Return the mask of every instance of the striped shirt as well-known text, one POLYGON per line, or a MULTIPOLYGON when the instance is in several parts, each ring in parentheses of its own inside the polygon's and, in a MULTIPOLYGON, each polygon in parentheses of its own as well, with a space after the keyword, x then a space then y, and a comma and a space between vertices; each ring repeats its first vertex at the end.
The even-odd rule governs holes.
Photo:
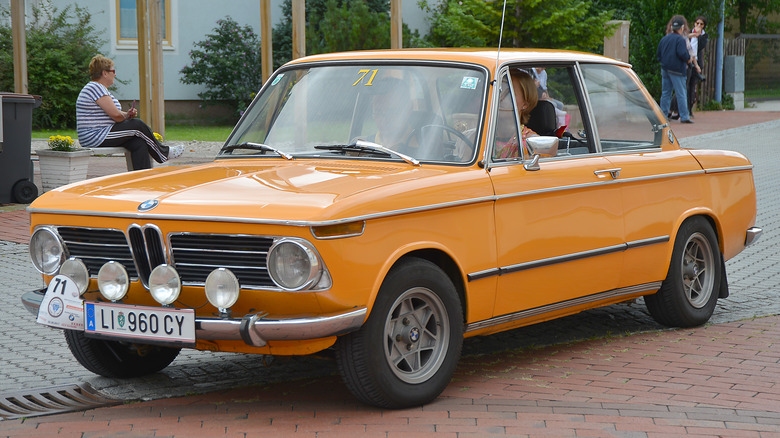
POLYGON ((108 90, 105 86, 97 82, 92 81, 85 85, 79 94, 76 104, 77 132, 79 143, 84 147, 96 147, 102 144, 115 122, 96 102, 99 98, 107 95, 111 97, 116 107, 121 110, 121 106, 119 102, 108 90))

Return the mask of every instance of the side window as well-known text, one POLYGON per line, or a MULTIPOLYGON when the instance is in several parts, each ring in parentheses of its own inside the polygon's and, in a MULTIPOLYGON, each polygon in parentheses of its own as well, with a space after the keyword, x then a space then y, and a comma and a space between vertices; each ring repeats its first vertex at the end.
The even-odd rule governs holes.
POLYGON ((612 65, 582 65, 582 70, 588 95, 593 111, 596 128, 600 139, 603 152, 634 150, 660 147, 662 140, 660 126, 661 122, 654 110, 654 105, 643 92, 638 80, 625 68, 612 65))
POLYGON ((498 92, 499 98, 495 129, 493 139, 494 139, 492 156, 493 160, 517 159, 520 155, 519 149, 518 118, 515 104, 510 89, 508 76, 504 75, 500 83, 498 92))
POLYGON ((557 157, 584 154, 595 152, 595 146, 589 142, 581 110, 582 106, 574 84, 574 72, 571 66, 537 65, 527 69, 533 76, 537 86, 538 102, 531 114, 527 125, 539 135, 554 136, 560 138, 557 157))

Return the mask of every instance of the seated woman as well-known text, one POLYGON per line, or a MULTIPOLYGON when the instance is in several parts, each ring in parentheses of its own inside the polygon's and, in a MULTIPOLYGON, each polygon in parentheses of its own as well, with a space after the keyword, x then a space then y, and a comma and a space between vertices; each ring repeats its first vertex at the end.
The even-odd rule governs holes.
POLYGON ((496 129, 495 143, 493 158, 498 159, 515 158, 519 156, 519 146, 515 116, 515 110, 519 110, 519 114, 522 143, 525 148, 525 138, 539 135, 524 125, 529 121, 530 113, 538 102, 538 96, 536 84, 532 76, 524 71, 517 70, 510 73, 512 84, 515 95, 515 105, 513 105, 507 81, 502 82, 501 96, 499 102, 499 111, 496 129))
POLYGON ((143 121, 136 119, 137 110, 132 108, 126 112, 121 110, 120 102, 107 90, 114 82, 116 75, 113 61, 101 55, 97 55, 90 61, 89 72, 92 80, 83 87, 77 99, 76 105, 77 133, 80 145, 84 147, 124 147, 130 151, 134 170, 151 168, 150 154, 159 164, 181 155, 184 146, 176 146, 169 148, 156 140, 151 130, 143 121))

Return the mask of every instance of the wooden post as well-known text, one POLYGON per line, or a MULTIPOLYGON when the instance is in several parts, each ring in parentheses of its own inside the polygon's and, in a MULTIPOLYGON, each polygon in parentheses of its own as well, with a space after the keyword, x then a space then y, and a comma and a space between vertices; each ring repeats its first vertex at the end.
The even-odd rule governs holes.
POLYGON ((27 54, 26 51, 26 34, 25 11, 24 0, 11 0, 11 11, 13 50, 14 80, 14 92, 22 94, 28 94, 27 54))
POLYGON ((391 0, 391 49, 399 49, 403 47, 402 17, 402 0, 391 0))
POLYGON ((139 100, 138 104, 139 118, 149 125, 152 124, 150 111, 151 111, 149 88, 150 79, 149 76, 149 55, 148 32, 149 28, 148 23, 148 11, 147 0, 136 0, 137 24, 137 40, 139 73, 139 100))
POLYGON ((260 0, 261 24, 261 29, 260 33, 261 41, 261 70, 263 82, 267 81, 273 71, 272 40, 271 9, 270 0, 260 0))
POLYGON ((306 51, 305 30, 305 0, 292 0, 292 59, 296 59, 305 56, 306 51))
POLYGON ((162 25, 161 21, 162 11, 162 4, 161 0, 149 0, 149 20, 151 41, 150 69, 151 87, 152 129, 162 135, 165 136, 164 97, 164 82, 163 69, 162 46, 162 25))

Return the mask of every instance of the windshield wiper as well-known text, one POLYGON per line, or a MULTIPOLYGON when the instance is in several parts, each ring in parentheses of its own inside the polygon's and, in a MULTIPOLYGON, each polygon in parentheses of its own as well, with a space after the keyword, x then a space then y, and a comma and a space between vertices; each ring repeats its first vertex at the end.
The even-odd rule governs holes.
POLYGON ((390 156, 394 155, 415 166, 420 166, 419 161, 414 158, 404 154, 394 151, 379 144, 362 140, 358 140, 353 143, 344 145, 321 145, 315 146, 315 149, 319 149, 339 151, 370 152, 385 154, 390 156))
POLYGON ((268 151, 273 152, 279 155, 288 160, 292 160, 295 158, 293 156, 278 149, 264 144, 249 142, 240 143, 240 144, 224 146, 222 149, 224 151, 231 151, 237 149, 246 149, 253 150, 268 151))

